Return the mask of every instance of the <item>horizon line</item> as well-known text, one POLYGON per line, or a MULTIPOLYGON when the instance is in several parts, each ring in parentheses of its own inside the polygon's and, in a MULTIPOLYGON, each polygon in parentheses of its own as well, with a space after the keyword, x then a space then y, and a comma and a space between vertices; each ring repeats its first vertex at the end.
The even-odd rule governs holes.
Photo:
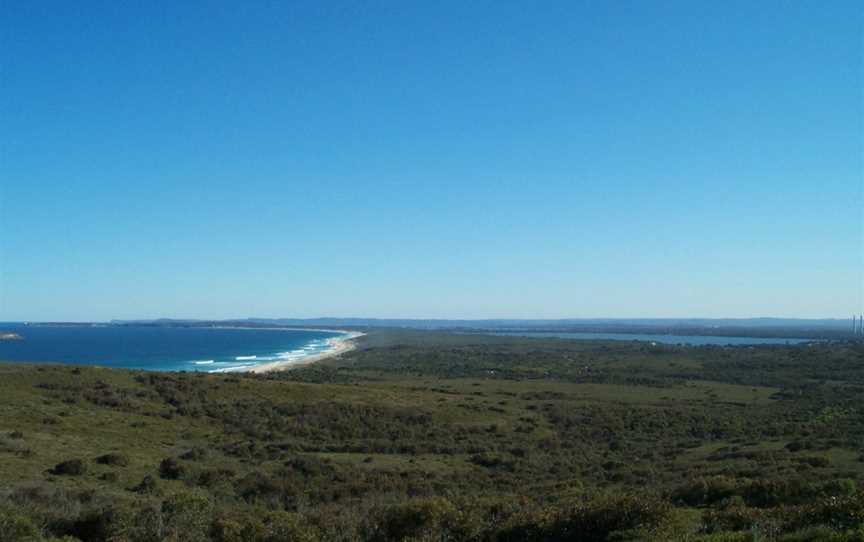
POLYGON ((392 320, 415 321, 462 322, 506 322, 510 321, 527 322, 605 321, 623 321, 654 320, 677 321, 698 320, 713 321, 736 320, 776 320, 821 321, 831 320, 842 321, 862 317, 863 313, 842 317, 833 316, 819 317, 755 316, 731 316, 713 317, 691 316, 682 317, 652 316, 626 317, 622 316, 582 317, 486 317, 460 318, 432 317, 392 317, 334 316, 296 317, 295 316, 263 317, 254 316, 222 318, 176 317, 113 318, 105 320, 53 319, 36 319, 4 320, 0 323, 96 323, 109 324, 117 322, 145 322, 168 321, 191 322, 222 322, 264 320, 294 320, 301 321, 330 320, 362 320, 383 321, 392 320))

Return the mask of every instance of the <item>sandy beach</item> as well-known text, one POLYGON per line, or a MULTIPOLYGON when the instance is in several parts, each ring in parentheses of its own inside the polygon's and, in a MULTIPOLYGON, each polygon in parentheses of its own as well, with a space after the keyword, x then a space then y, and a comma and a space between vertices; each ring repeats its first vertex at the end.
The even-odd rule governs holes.
MULTIPOLYGON (((273 371, 279 371, 313 363, 328 358, 338 356, 352 350, 357 347, 354 340, 365 335, 365 333, 353 331, 335 330, 321 330, 322 331, 338 331, 346 334, 346 335, 329 339, 327 341, 329 348, 325 351, 319 354, 294 360, 280 360, 253 366, 248 368, 248 372, 259 373, 263 373, 273 371)), ((308 328, 303 331, 311 331, 308 328)))

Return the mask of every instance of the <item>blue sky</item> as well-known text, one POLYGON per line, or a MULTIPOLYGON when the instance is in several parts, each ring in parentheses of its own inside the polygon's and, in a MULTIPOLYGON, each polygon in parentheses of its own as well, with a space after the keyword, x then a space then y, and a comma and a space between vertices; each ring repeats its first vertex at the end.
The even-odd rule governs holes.
POLYGON ((864 255, 862 169, 862 11, 857 2, 567 2, 5 2, 0 26, 0 320, 94 320, 153 317, 338 316, 403 317, 846 317, 862 310, 864 255))

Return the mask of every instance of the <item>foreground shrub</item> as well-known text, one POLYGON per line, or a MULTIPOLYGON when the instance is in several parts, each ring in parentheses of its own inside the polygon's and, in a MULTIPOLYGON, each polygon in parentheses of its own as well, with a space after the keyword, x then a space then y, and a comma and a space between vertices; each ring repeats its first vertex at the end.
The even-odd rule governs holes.
POLYGON ((828 497, 819 500, 809 505, 787 509, 780 516, 787 530, 796 530, 818 525, 827 526, 836 531, 857 530, 864 527, 864 492, 859 491, 852 495, 828 497))
POLYGON ((109 506, 102 508, 95 508, 87 511, 74 519, 67 525, 62 528, 64 534, 70 535, 77 539, 95 542, 109 541, 117 531, 121 530, 119 526, 122 524, 121 514, 116 508, 109 506))
POLYGON ((864 493, 858 492, 852 495, 828 497, 816 500, 810 504, 797 506, 788 506, 765 509, 742 507, 734 507, 722 510, 710 510, 703 515, 703 531, 707 533, 717 533, 733 531, 746 531, 758 534, 764 538, 777 537, 781 540, 798 541, 810 540, 855 541, 864 536, 864 493), (831 533, 830 538, 824 533, 831 533))
POLYGON ((577 540, 583 542, 602 542, 607 540, 612 533, 640 528, 647 529, 658 526, 669 518, 672 508, 667 504, 652 498, 623 496, 602 499, 579 504, 568 509, 563 510, 546 530, 546 540, 577 540))
POLYGON ((864 542, 864 531, 841 533, 824 526, 807 528, 797 532, 780 536, 777 542, 864 542))
POLYGON ((454 505, 446 499, 442 498, 413 499, 404 503, 378 510, 374 513, 366 534, 367 539, 374 542, 380 542, 411 539, 424 539, 432 537, 436 539, 447 540, 444 534, 454 527, 457 520, 458 513, 454 505))
POLYGON ((723 532, 725 533, 708 534, 699 536, 692 540, 692 542, 753 542, 754 539, 752 533, 746 532, 723 532))
MULTIPOLYGON (((669 504, 650 497, 616 496, 568 504, 558 507, 541 509, 523 517, 502 531, 499 540, 511 542, 521 541, 568 542, 607 542, 616 533, 622 535, 629 531, 639 530, 643 533, 649 533, 669 520, 672 514, 672 508, 669 504)), ((639 538, 650 538, 650 534, 641 534, 639 538)))
POLYGON ((211 531, 211 537, 216 542, 281 542, 285 541, 298 542, 315 542, 320 539, 320 533, 301 514, 286 512, 267 512, 262 514, 221 516, 214 520, 211 531))
POLYGON ((0 507, 0 542, 17 542, 33 540, 38 540, 39 535, 39 531, 31 519, 19 511, 11 507, 0 507))
POLYGON ((213 505, 206 495, 195 493, 182 493, 174 495, 163 501, 161 509, 164 526, 163 540, 174 542, 205 542, 209 539, 208 532, 212 517, 213 505))
MULTIPOLYGON (((67 524, 70 519, 78 517, 81 512, 82 506, 79 496, 69 491, 46 482, 21 485, 10 489, 5 496, 6 504, 14 510, 30 519, 37 526, 51 528, 67 524)), ((0 505, 4 504, 0 500, 0 505)))

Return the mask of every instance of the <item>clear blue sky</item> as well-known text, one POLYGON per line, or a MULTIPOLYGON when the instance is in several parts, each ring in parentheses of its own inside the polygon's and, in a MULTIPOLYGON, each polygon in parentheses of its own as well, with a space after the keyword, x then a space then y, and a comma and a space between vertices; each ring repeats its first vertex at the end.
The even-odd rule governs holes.
POLYGON ((346 316, 399 317, 847 317, 862 308, 862 208, 862 10, 859 2, 599 2, 366 2, 39 2, 7 0, 0 9, 0 146, 0 320, 96 320, 145 317, 346 316))

